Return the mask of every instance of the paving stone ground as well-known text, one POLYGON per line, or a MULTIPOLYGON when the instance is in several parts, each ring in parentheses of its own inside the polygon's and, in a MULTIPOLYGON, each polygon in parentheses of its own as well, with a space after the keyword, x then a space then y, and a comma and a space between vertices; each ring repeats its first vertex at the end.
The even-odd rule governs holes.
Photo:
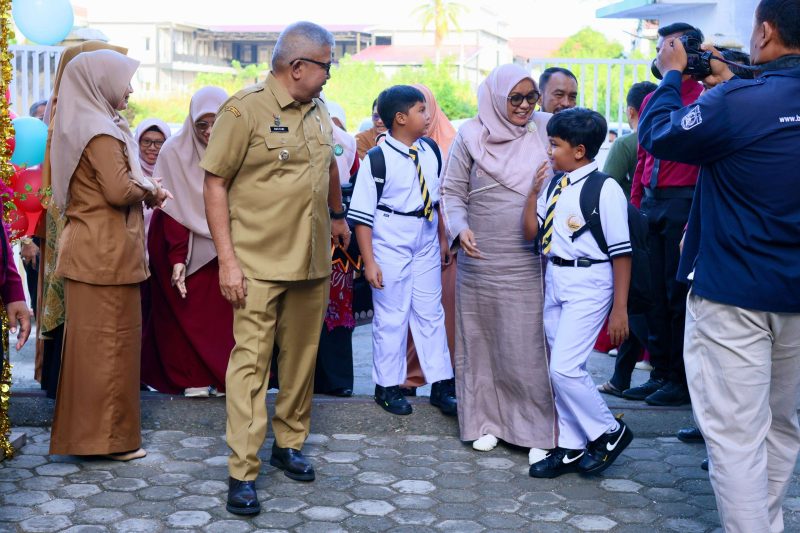
MULTIPOLYGON (((572 474, 553 480, 535 480, 529 477, 526 450, 501 446, 489 453, 477 453, 454 437, 415 435, 311 434, 304 451, 316 463, 317 481, 310 483, 293 482, 265 461, 257 485, 263 513, 253 518, 239 518, 225 511, 227 447, 222 436, 200 436, 178 431, 144 431, 144 444, 149 456, 129 463, 48 455, 48 428, 26 428, 28 443, 15 458, 0 464, 0 532, 130 533, 193 531, 213 533, 265 532, 483 532, 577 532, 581 531, 646 532, 662 531, 691 532, 715 531, 720 527, 708 475, 698 467, 705 454, 703 445, 686 445, 673 438, 637 439, 610 469, 599 477, 586 479, 572 474)), ((796 475, 786 502, 786 531, 800 531, 800 491, 796 475)), ((271 442, 268 438, 260 455, 267 460, 271 442)))

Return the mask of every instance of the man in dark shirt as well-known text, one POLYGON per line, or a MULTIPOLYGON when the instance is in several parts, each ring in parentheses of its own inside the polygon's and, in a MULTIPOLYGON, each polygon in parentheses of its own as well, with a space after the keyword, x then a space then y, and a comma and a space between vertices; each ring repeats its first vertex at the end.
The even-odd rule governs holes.
MULTIPOLYGON (((641 386, 624 391, 623 396, 629 399, 644 400, 650 405, 673 406, 689 403, 689 398, 683 361, 683 344, 687 286, 676 280, 679 258, 679 243, 688 219, 699 167, 682 163, 669 158, 656 157, 639 144, 638 160, 631 190, 631 202, 648 217, 649 229, 648 241, 654 305, 647 314, 648 336, 647 345, 653 370, 649 380, 641 386)), ((662 49, 664 43, 688 34, 703 42, 702 32, 688 24, 676 23, 659 29, 658 50, 662 49)), ((689 105, 699 97, 703 89, 700 83, 687 74, 681 77, 680 94, 683 105, 689 105)), ((642 106, 645 111, 653 93, 644 98, 642 106)))
POLYGON ((753 65, 760 65, 761 75, 752 80, 736 78, 720 61, 711 60, 712 75, 703 81, 715 86, 694 104, 684 107, 680 97, 680 75, 687 62, 681 41, 671 40, 662 47, 657 64, 665 77, 640 120, 640 143, 657 157, 702 165, 681 259, 679 277, 693 279, 687 306, 685 361, 695 418, 704 436, 710 458, 710 475, 725 532, 783 532, 782 506, 800 449, 796 398, 800 395, 800 165, 800 109, 796 101, 800 90, 800 0, 760 0, 749 47, 753 65))

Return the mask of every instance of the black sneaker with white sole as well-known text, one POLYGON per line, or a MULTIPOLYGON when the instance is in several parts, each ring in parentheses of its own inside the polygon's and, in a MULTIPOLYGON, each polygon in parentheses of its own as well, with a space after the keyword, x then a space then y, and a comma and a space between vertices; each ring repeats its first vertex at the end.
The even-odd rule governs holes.
POLYGON ((575 473, 579 471, 578 464, 585 455, 585 449, 575 450, 557 447, 551 450, 549 450, 545 458, 531 465, 529 471, 530 476, 536 478, 554 478, 567 473, 575 473))
POLYGON ((588 445, 586 454, 584 455, 579 464, 580 471, 584 474, 597 474, 603 471, 611 465, 625 448, 633 441, 633 434, 627 425, 620 419, 618 419, 619 427, 616 431, 609 433, 605 433, 588 445))

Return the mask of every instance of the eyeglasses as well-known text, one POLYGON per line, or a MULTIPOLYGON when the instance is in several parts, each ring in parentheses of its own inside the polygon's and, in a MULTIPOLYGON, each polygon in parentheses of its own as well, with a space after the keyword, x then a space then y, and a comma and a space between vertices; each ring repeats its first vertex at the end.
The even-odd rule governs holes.
POLYGON ((534 105, 538 101, 540 97, 540 93, 534 90, 525 95, 515 93, 507 97, 513 107, 518 107, 522 104, 523 100, 527 101, 529 105, 534 105))
POLYGON ((201 132, 205 132, 209 130, 213 125, 205 121, 199 121, 195 123, 194 124, 194 125, 197 130, 201 132))
POLYGON ((380 114, 376 113, 373 113, 372 115, 372 119, 375 121, 379 120, 381 119, 380 114))
POLYGON ((155 146, 155 148, 160 149, 164 143, 165 141, 158 140, 142 139, 139 143, 142 148, 150 148, 151 146, 155 146))
POLYGON ((289 62, 289 65, 293 66, 294 63, 298 61, 304 61, 315 64, 324 70, 329 75, 331 67, 335 63, 332 61, 326 63, 307 58, 300 57, 302 58, 297 58, 289 62))

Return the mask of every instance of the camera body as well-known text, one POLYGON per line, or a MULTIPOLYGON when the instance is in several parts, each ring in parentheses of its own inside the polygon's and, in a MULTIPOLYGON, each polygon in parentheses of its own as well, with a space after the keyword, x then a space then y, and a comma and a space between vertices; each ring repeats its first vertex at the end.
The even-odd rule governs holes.
MULTIPOLYGON (((700 38, 692 32, 688 32, 678 38, 682 43, 687 55, 687 65, 683 72, 686 75, 690 75, 696 79, 700 80, 708 76, 712 73, 710 62, 713 55, 711 51, 703 51, 701 48, 702 43, 700 38)), ((654 59, 651 65, 651 71, 658 80, 664 78, 656 66, 656 60, 654 59)))

